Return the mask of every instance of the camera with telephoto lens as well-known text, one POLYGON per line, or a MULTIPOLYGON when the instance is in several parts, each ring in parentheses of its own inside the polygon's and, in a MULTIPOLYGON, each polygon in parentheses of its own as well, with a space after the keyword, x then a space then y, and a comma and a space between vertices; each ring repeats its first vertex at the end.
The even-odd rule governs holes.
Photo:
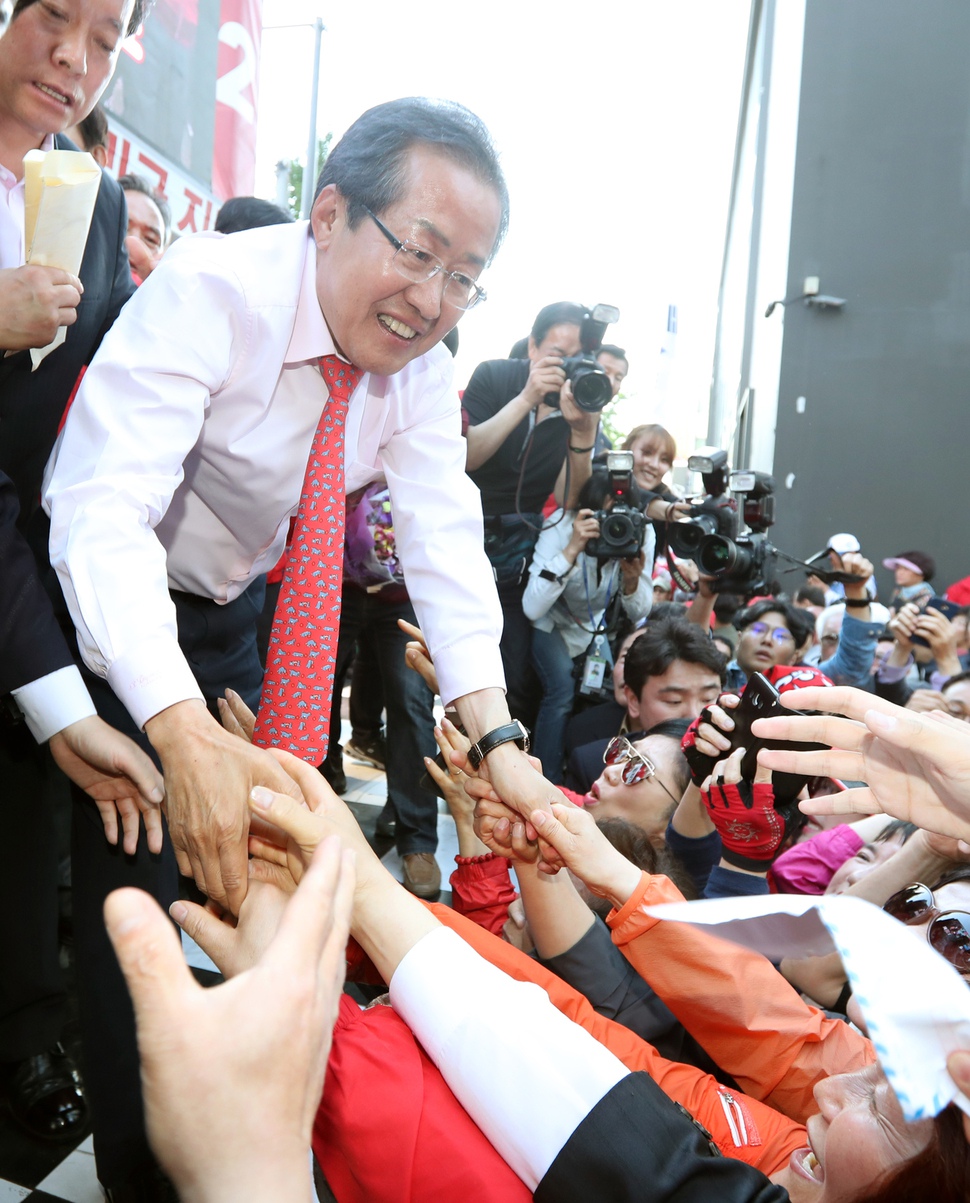
MULTIPOLYGON (((562 367, 571 386, 574 400, 579 408, 587 412, 600 412, 613 398, 612 382, 596 359, 596 354, 601 346, 608 326, 619 320, 620 312, 615 306, 598 304, 591 310, 587 309, 580 327, 580 352, 563 360, 562 367)), ((560 400, 558 391, 545 394, 544 401, 550 407, 559 408, 560 400)))
POLYGON ((669 525, 667 538, 671 550, 680 558, 693 560, 702 574, 711 578, 711 588, 716 592, 732 592, 748 597, 777 590, 775 578, 778 551, 766 538, 765 532, 775 521, 774 479, 768 474, 751 470, 729 471, 726 451, 707 447, 692 455, 688 461, 689 468, 702 474, 706 496, 691 505, 689 518, 669 525))
POLYGON ((631 503, 631 488, 633 477, 633 453, 628 451, 609 451, 607 455, 607 469, 609 477, 609 494, 613 499, 612 508, 598 510, 593 514, 599 525, 600 534, 587 541, 585 553, 599 560, 628 559, 638 555, 644 543, 647 521, 644 513, 631 503))

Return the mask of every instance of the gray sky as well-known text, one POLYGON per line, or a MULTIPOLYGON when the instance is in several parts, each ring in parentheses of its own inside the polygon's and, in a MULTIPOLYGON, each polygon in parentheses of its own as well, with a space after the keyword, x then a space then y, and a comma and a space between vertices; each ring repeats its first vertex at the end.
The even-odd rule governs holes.
MULTIPOLYGON (((490 300, 461 320, 457 378, 462 387, 479 360, 505 356, 514 340, 527 334, 536 311, 550 301, 608 302, 621 308, 621 320, 607 338, 627 348, 632 363, 621 426, 659 420, 673 429, 683 454, 705 430, 717 296, 749 10, 748 0, 697 0, 582 3, 494 0, 488 5, 426 0, 417 8, 375 0, 329 5, 313 0, 263 0, 266 26, 324 18, 318 130, 339 134, 367 107, 398 96, 420 94, 460 100, 486 120, 500 150, 511 193, 512 215, 509 237, 484 281, 490 300), (669 302, 678 305, 679 330, 673 357, 665 370, 660 357, 669 302)), ((275 196, 275 161, 306 154, 313 32, 303 28, 263 31, 256 192, 275 196)))

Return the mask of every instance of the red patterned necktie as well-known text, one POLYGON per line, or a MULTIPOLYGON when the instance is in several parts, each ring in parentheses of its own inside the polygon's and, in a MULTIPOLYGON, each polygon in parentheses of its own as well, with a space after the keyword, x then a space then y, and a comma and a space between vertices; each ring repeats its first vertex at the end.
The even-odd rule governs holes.
POLYGON ((284 576, 274 617, 254 741, 260 745, 282 747, 314 765, 322 764, 327 752, 341 599, 345 520, 344 431, 349 399, 364 372, 331 354, 320 359, 320 369, 331 395, 321 415, 310 452, 284 576))

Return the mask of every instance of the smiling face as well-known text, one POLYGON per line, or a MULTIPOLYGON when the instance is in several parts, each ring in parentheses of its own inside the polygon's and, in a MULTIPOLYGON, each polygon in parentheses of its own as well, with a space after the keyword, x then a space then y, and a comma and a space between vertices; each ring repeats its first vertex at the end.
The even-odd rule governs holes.
POLYGON ((933 1123, 930 1119, 907 1124, 897 1100, 881 1069, 876 1064, 863 1070, 827 1078, 815 1087, 815 1098, 821 1112, 808 1120, 809 1148, 794 1151, 787 1170, 772 1179, 788 1188, 793 1203, 850 1203, 885 1172, 921 1153, 932 1137, 933 1123))
POLYGON ((37 0, 17 15, 0 39, 0 141, 6 166, 20 176, 23 153, 39 146, 47 135, 62 132, 85 117, 100 97, 113 72, 134 0, 37 0))
POLYGON ((669 447, 665 441, 654 435, 647 434, 636 440, 630 449, 634 456, 633 472, 635 481, 642 490, 655 491, 660 484, 664 475, 673 468, 673 458, 669 447))
POLYGON ((128 211, 126 246, 131 267, 143 280, 154 270, 163 254, 165 230, 161 211, 151 198, 138 191, 126 191, 125 195, 128 211))
POLYGON ((877 841, 867 844, 840 866, 833 875, 824 893, 829 894, 841 894, 862 880, 874 869, 895 855, 903 845, 901 834, 895 838, 877 841))
MULTIPOLYGON (((366 217, 352 230, 347 221, 347 201, 332 184, 322 190, 311 211, 311 225, 317 248, 317 296, 337 349, 360 369, 382 375, 391 375, 436 344, 457 323, 463 312, 443 299, 444 275, 440 274, 420 284, 401 277, 392 262, 394 250, 373 220, 366 217)), ((398 239, 415 243, 438 257, 447 268, 477 278, 492 254, 500 224, 500 201, 494 188, 463 167, 426 146, 418 145, 408 153, 405 187, 400 198, 376 216, 398 239)))

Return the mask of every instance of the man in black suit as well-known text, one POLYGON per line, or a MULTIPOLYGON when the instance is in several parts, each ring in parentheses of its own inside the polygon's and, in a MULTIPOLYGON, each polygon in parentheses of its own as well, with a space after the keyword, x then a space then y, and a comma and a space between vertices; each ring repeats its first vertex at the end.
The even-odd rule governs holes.
POLYGON ((57 857, 52 809, 40 792, 49 763, 37 748, 48 741, 55 763, 97 802, 106 830, 117 830, 120 815, 128 848, 138 836, 138 809, 145 809, 150 845, 161 846, 162 778, 148 757, 127 738, 100 719, 82 682, 27 543, 16 529, 18 507, 13 483, 0 472, 0 699, 9 696, 7 717, 22 713, 26 723, 4 726, 2 740, 3 814, 6 854, 0 873, 0 913, 18 918, 0 925, 0 1061, 13 1114, 30 1132, 48 1138, 71 1138, 85 1127, 87 1115, 77 1073, 58 1042, 65 1015, 66 1001, 58 954, 57 857))
MULTIPOLYGON (((134 32, 144 15, 145 0, 58 0, 56 7, 34 0, 17 0, 0 42, 0 468, 4 474, 0 515, 0 694, 15 690, 35 739, 42 741, 59 729, 40 722, 25 686, 46 678, 57 707, 65 701, 63 677, 72 661, 38 577, 46 570, 46 520, 38 509, 43 471, 74 384, 133 289, 125 246, 127 218, 123 195, 113 180, 103 177, 78 280, 61 269, 25 265, 23 218, 23 159, 30 149, 78 149, 61 133, 85 117, 109 82, 125 35, 134 32), (47 346, 60 326, 67 326, 67 339, 32 371, 29 348, 47 346), (35 564, 15 525, 26 533, 39 562, 35 564)), ((87 1122, 73 1069, 56 1048, 64 1004, 56 935, 57 859, 50 806, 42 801, 47 759, 22 724, 0 728, 0 794, 6 854, 0 869, 0 905, 24 920, 0 925, 0 1056, 14 1113, 37 1133, 52 1138, 68 1137, 87 1122)), ((159 776, 136 746, 96 718, 92 705, 78 722, 71 723, 51 741, 56 760, 75 782, 107 803, 137 794, 130 780, 121 788, 98 778, 98 765, 128 768, 146 796, 162 787, 159 776)))
POLYGON ((648 624, 624 644, 618 663, 622 665, 622 695, 626 709, 611 704, 593 708, 588 714, 602 711, 609 722, 620 716, 620 726, 611 730, 588 727, 584 733, 588 741, 569 748, 565 782, 568 788, 584 794, 602 771, 603 753, 612 736, 634 730, 648 730, 669 719, 696 717, 704 706, 716 700, 724 686, 725 660, 704 630, 698 625, 679 618, 665 618, 648 624))

